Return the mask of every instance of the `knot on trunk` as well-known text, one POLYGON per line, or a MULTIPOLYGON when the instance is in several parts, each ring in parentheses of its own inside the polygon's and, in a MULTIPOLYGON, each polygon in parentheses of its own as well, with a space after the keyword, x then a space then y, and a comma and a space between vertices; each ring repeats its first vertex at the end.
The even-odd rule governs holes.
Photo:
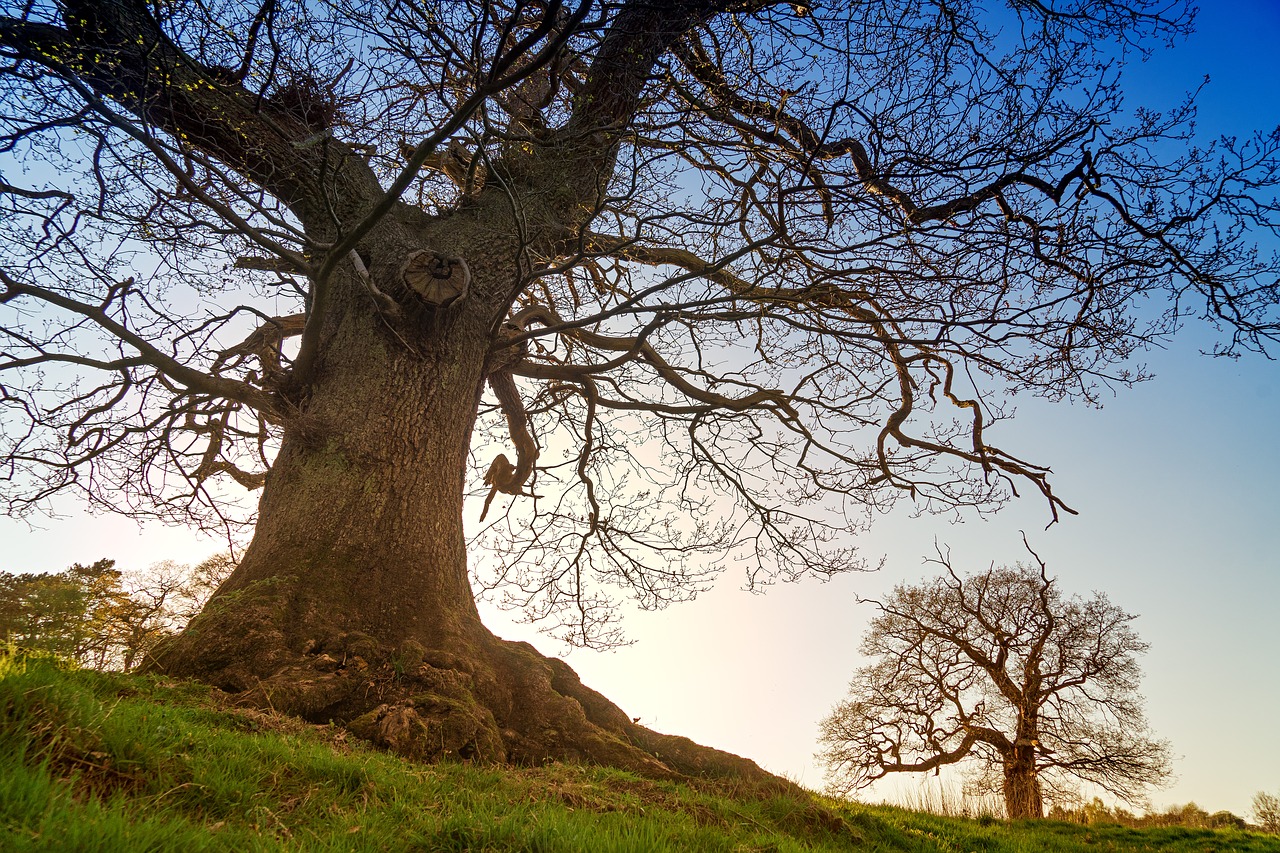
POLYGON ((463 257, 451 256, 428 250, 417 250, 410 254, 403 265, 400 275, 404 285, 417 294, 426 304, 440 308, 468 295, 471 279, 470 269, 463 257))

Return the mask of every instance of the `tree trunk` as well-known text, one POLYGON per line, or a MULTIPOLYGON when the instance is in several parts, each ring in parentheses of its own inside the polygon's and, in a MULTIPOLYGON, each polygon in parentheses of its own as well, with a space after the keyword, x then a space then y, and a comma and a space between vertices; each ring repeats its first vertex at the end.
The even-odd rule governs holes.
POLYGON ((1014 749, 1013 754, 1005 759, 1003 790, 1007 815, 1008 819, 1039 819, 1043 817, 1043 807, 1042 794, 1036 768, 1034 747, 1018 745, 1014 749))
POLYGON ((566 663, 541 656, 528 644, 503 642, 483 628, 468 580, 462 512, 468 453, 496 310, 468 304, 422 314, 408 347, 369 306, 368 296, 350 282, 332 307, 309 396, 291 424, 264 486, 254 538, 237 569, 183 634, 157 650, 148 668, 204 681, 236 695, 241 701, 318 721, 345 724, 358 735, 414 759, 448 757, 529 764, 562 759, 608 764, 659 777, 707 774, 784 784, 748 760, 644 729, 600 695, 583 686, 566 663))

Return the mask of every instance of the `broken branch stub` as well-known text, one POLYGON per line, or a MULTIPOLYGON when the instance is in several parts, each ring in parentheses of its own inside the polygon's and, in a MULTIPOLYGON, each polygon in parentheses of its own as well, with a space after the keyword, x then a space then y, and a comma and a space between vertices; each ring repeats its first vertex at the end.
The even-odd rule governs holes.
POLYGON ((427 250, 417 250, 409 255, 401 271, 402 282, 426 303, 436 307, 443 307, 468 294, 471 276, 468 266, 463 258, 444 255, 427 250))

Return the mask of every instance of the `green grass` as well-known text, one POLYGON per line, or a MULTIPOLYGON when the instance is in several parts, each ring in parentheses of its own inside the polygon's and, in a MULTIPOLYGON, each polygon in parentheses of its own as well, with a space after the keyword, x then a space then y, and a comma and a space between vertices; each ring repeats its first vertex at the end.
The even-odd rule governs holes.
POLYGON ((608 769, 560 765, 518 770, 460 764, 418 766, 345 740, 342 732, 224 706, 205 689, 188 683, 67 669, 48 658, 22 658, 0 651, 0 849, 7 851, 533 851, 992 851, 1280 851, 1280 838, 1249 833, 1171 828, 1142 830, 1045 822, 1017 824, 938 817, 887 807, 837 803, 806 795, 776 796, 723 784, 662 784, 608 769))

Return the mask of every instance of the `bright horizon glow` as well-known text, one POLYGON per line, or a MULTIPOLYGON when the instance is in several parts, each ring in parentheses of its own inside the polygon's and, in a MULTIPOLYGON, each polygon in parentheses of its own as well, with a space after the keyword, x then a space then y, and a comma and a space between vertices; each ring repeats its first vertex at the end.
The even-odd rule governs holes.
MULTIPOLYGON (((992 441, 1019 456, 1053 466, 1055 491, 1081 513, 1045 530, 1049 512, 1037 494, 1027 494, 987 521, 970 514, 958 525, 939 518, 912 519, 905 506, 880 519, 859 544, 866 558, 887 557, 883 572, 771 587, 766 596, 742 592, 742 571, 730 565, 712 592, 658 613, 630 613, 623 626, 636 645, 610 653, 576 651, 567 657, 584 681, 647 726, 743 755, 810 788, 822 787, 822 771, 813 760, 819 721, 841 697, 860 659, 855 650, 873 610, 855 601, 937 573, 922 564, 937 543, 949 546, 959 573, 1023 560, 1022 530, 1067 594, 1101 591, 1120 607, 1140 615, 1134 629, 1152 648, 1142 660, 1145 676, 1140 688, 1154 733, 1172 742, 1177 780, 1151 797, 1154 808, 1193 801, 1210 812, 1226 809, 1250 819, 1249 800, 1258 790, 1280 792, 1280 614, 1280 503, 1273 490, 1280 477, 1280 365, 1258 357, 1214 360, 1197 354, 1213 340, 1206 329, 1191 323, 1169 348, 1141 356, 1157 377, 1108 401, 1102 410, 1022 399, 1016 419, 1000 425, 992 441)), ((1202 94, 1199 127, 1206 135, 1268 130, 1280 123, 1280 89, 1274 67, 1280 44, 1280 1, 1232 0, 1203 7, 1192 39, 1127 71, 1128 106, 1172 107, 1209 74, 1211 81, 1202 94)), ((164 559, 195 563, 222 547, 220 541, 152 523, 143 529, 126 519, 94 515, 63 501, 64 520, 34 520, 42 529, 0 517, 1 571, 56 571, 109 556, 123 569, 140 569, 164 559)), ((558 644, 490 607, 481 607, 486 623, 501 637, 530 640, 544 652, 565 654, 558 644)), ((473 523, 479 506, 468 506, 468 523, 473 523)))

